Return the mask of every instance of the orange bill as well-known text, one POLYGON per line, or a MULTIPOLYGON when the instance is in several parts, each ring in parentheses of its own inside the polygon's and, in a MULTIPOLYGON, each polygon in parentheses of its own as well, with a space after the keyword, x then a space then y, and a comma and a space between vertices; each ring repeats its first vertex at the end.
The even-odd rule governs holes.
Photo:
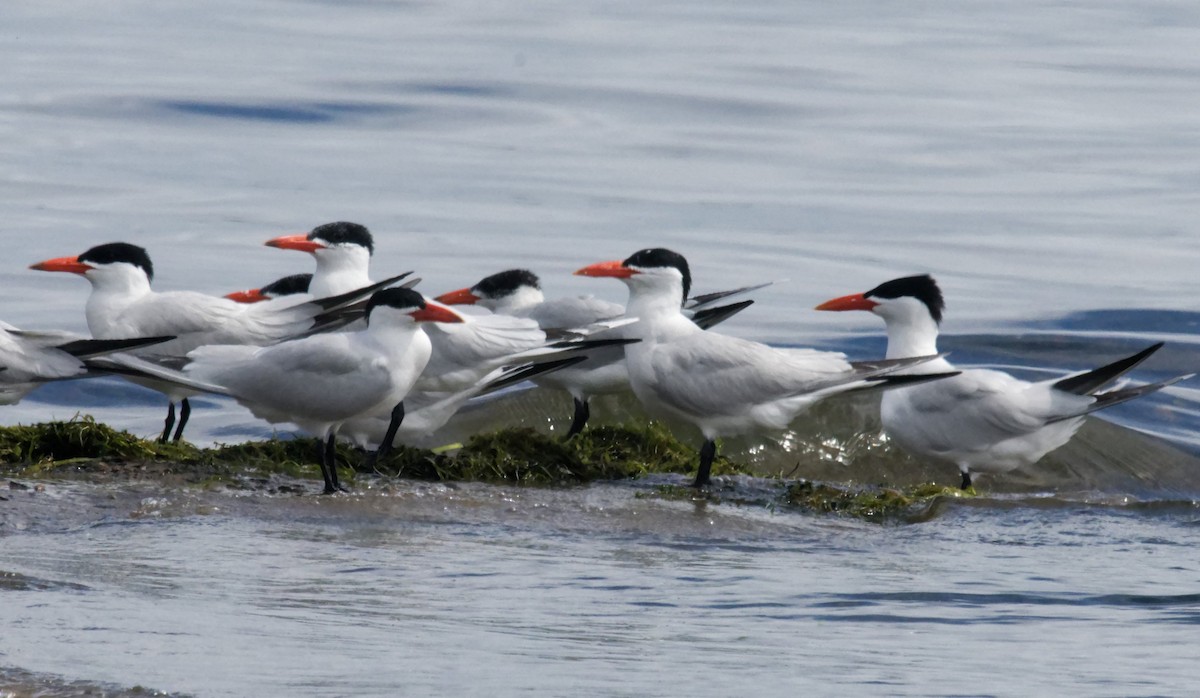
POLYGON ((447 307, 431 301, 426 301, 426 307, 410 314, 416 321, 451 323, 459 323, 464 322, 463 318, 458 313, 447 307))
POLYGON ((83 274, 94 268, 88 264, 80 262, 77 256, 70 256, 50 259, 31 265, 31 269, 43 271, 64 272, 83 274))
POLYGON ((622 260, 613 260, 593 264, 582 268, 573 273, 576 275, 598 277, 628 278, 639 272, 624 266, 622 260))
POLYGON ((468 305, 477 303, 481 298, 475 294, 468 288, 464 288, 451 291, 435 297, 438 302, 449 305, 461 304, 468 305))
POLYGON ((858 293, 835 298, 818 305, 815 309, 821 311, 832 311, 871 310, 879 304, 866 298, 863 293, 858 293))
POLYGON ((249 289, 249 290, 234 292, 226 295, 225 297, 240 303, 254 303, 269 300, 269 297, 263 294, 260 289, 249 289))
POLYGON ((297 250, 311 253, 326 247, 324 244, 308 239, 307 234, 297 234, 277 237, 267 241, 264 245, 285 249, 297 250))

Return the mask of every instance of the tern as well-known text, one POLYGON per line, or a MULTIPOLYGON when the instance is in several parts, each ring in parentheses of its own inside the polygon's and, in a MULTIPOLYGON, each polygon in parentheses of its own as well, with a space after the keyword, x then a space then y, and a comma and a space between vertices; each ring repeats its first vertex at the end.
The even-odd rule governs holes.
MULTIPOLYGON (((474 285, 439 295, 436 300, 449 304, 476 304, 496 314, 532 319, 545 331, 552 332, 588 325, 625 316, 625 306, 589 296, 565 297, 548 299, 544 296, 538 276, 528 269, 510 269, 486 277, 474 285)), ((630 384, 622 346, 614 346, 589 352, 587 361, 579 365, 559 370, 534 380, 537 384, 566 391, 573 397, 574 413, 566 438, 571 438, 582 431, 590 417, 590 399, 596 396, 629 392, 630 384)), ((707 329, 753 304, 751 300, 724 306, 710 307, 718 300, 761 288, 767 284, 715 293, 687 300, 685 311, 697 325, 707 329)), ((625 337, 627 332, 619 327, 596 337, 625 337)))
POLYGON ((374 250, 374 241, 368 229, 364 226, 356 223, 340 221, 317 226, 308 233, 277 237, 265 242, 267 246, 306 252, 313 256, 317 266, 316 273, 312 276, 309 291, 315 298, 335 295, 372 284, 369 278, 369 262, 374 250))
MULTIPOLYGON (((960 469, 963 490, 972 486, 972 473, 1002 473, 1037 462, 1046 454, 1068 442, 1081 425, 1084 415, 1154 392, 1190 376, 1179 376, 1162 382, 1098 392, 1164 346, 1160 342, 1130 356, 1093 370, 1061 378, 1029 382, 997 370, 970 369, 943 380, 887 391, 881 400, 881 419, 885 432, 905 450, 917 456, 955 464, 960 469)), ((894 359, 937 353, 937 339, 945 305, 940 288, 930 275, 920 275, 891 280, 866 292, 839 297, 818 305, 817 310, 835 311, 866 310, 884 319, 887 330, 887 358, 894 359)), ((908 374, 956 370, 944 357, 904 371, 908 374)))
MULTIPOLYGON (((436 393, 429 400, 439 400, 449 395, 469 390, 482 383, 497 368, 534 361, 561 359, 563 351, 576 352, 584 348, 624 342, 620 339, 561 341, 549 339, 535 320, 502 315, 464 316, 461 323, 451 324, 439 323, 425 329, 434 348, 432 356, 414 389, 414 393, 436 393)), ((312 254, 317 264, 309 287, 312 293, 343 293, 355 284, 369 281, 369 264, 374 248, 374 240, 368 229, 360 224, 343 221, 319 225, 307 234, 284 236, 269 240, 266 244, 277 248, 298 250, 312 254)), ((582 336, 609 326, 579 328, 575 334, 582 336)))
POLYGON ((309 336, 262 347, 239 345, 209 345, 190 351, 184 372, 188 377, 219 387, 262 419, 274 423, 289 422, 322 439, 320 462, 326 494, 343 490, 338 479, 334 457, 335 438, 345 422, 382 413, 391 415, 377 454, 387 452, 405 415, 404 400, 431 356, 431 343, 421 327, 422 323, 460 323, 463 317, 447 307, 425 299, 412 289, 394 288, 376 292, 366 306, 366 329, 309 336))
MULTIPOLYGON (((546 361, 542 363, 500 367, 480 378, 477 382, 448 391, 410 392, 405 401, 405 416, 394 438, 394 442, 416 445, 443 426, 470 400, 535 376, 551 372, 579 363, 588 357, 575 356, 566 359, 546 361)), ((259 288, 227 294, 225 297, 245 303, 269 302, 286 303, 291 299, 307 297, 311 274, 296 274, 279 279, 259 288)), ((382 442, 390 422, 390 411, 371 416, 353 419, 345 422, 339 432, 341 438, 363 448, 375 448, 382 442)))
MULTIPOLYGON (((377 289, 372 287, 362 288, 344 295, 282 308, 240 303, 227 299, 189 291, 156 292, 151 287, 154 271, 150 257, 144 248, 123 241, 95 246, 78 256, 49 259, 30 266, 34 270, 76 273, 89 281, 92 289, 84 308, 87 322, 94 339, 108 339, 171 336, 175 339, 137 352, 166 356, 182 356, 196 347, 207 344, 267 344, 309 331, 320 323, 325 313, 352 303, 377 289)), ((190 415, 189 390, 177 385, 134 380, 165 393, 170 401, 161 441, 167 441, 175 421, 175 402, 181 402, 179 421, 173 439, 179 441, 190 415)))
POLYGON ((686 421, 698 427, 704 438, 695 487, 708 485, 717 439, 765 429, 785 430, 798 414, 825 397, 884 381, 887 373, 930 360, 929 356, 893 361, 850 363, 843 354, 805 349, 784 349, 703 330, 683 314, 682 307, 692 282, 687 261, 682 255, 662 247, 641 250, 623 261, 599 262, 576 271, 579 276, 620 278, 629 288, 628 314, 639 319, 629 332, 643 341, 625 347, 630 382, 635 394, 652 415, 686 421))
POLYGON ((0 320, 0 405, 16 404, 29 392, 45 382, 97 376, 107 373, 93 363, 91 359, 116 352, 127 351, 171 340, 173 337, 155 337, 128 339, 97 340, 80 337, 71 333, 56 331, 22 331, 0 320))
POLYGON ((261 287, 226 294, 225 298, 242 303, 258 303, 268 301, 280 301, 289 300, 295 302, 307 300, 312 297, 309 290, 312 277, 312 273, 301 273, 283 277, 261 287))

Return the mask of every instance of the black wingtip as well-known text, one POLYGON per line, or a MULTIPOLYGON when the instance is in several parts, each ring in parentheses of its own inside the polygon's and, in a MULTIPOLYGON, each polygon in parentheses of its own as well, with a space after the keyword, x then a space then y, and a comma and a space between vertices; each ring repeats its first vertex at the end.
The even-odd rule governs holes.
POLYGON ((1067 392, 1080 395, 1091 394, 1141 363, 1154 353, 1164 346, 1164 342, 1158 342, 1135 354, 1082 374, 1062 379, 1054 384, 1054 388, 1067 392))
POLYGON ((613 338, 609 339, 561 340, 547 345, 547 346, 554 349, 569 349, 577 351, 584 351, 597 349, 612 346, 622 346, 637 343, 642 339, 634 338, 613 338))
POLYGON ((724 321, 752 305, 755 301, 751 299, 727 305, 696 310, 692 318, 692 322, 703 329, 707 329, 724 321))
POLYGON ((78 358, 86 358, 153 345, 173 340, 175 336, 156 336, 150 337, 119 339, 84 339, 71 341, 57 346, 57 348, 78 358))
POLYGON ((489 383, 479 394, 484 395, 524 381, 533 377, 571 366, 586 360, 587 356, 574 356, 553 361, 529 364, 515 367, 507 371, 495 380, 489 383))
POLYGON ((354 290, 334 296, 317 299, 310 301, 326 311, 346 305, 368 296, 377 291, 392 285, 414 273, 409 271, 359 289, 354 290))
POLYGON ((736 288, 728 290, 697 295, 686 300, 684 308, 698 308, 705 306, 722 299, 751 292, 765 288, 775 283, 770 281, 764 283, 736 288))
POLYGON ((1192 377, 1196 374, 1185 374, 1159 382, 1115 390, 1095 395, 1095 402, 1082 412, 1050 420, 1050 423, 1070 419, 1111 407, 1158 391, 1179 382, 1192 377))

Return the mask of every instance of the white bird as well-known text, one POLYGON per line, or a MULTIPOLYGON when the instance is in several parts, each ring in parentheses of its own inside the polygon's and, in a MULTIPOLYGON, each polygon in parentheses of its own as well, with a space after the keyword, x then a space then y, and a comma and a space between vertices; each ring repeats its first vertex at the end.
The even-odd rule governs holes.
MULTIPOLYGON (((997 370, 969 369, 942 380, 888 391, 881 400, 881 420, 887 435, 911 454, 958 465, 963 490, 971 486, 971 473, 1002 473, 1037 462, 1047 453, 1067 443, 1081 425, 1085 414, 1142 396, 1189 377, 1181 376, 1162 382, 1105 392, 1098 391, 1142 362, 1162 346, 1160 342, 1136 354, 1085 373, 1035 382, 1022 380, 997 370)), ((864 293, 842 296, 818 305, 816 309, 832 311, 866 310, 884 319, 887 329, 887 359, 896 359, 937 353, 937 338, 945 304, 940 288, 929 274, 891 280, 864 293)), ((957 370, 943 357, 903 372, 909 374, 957 370)))
POLYGON ((368 229, 360 224, 348 222, 334 222, 315 227, 309 233, 277 237, 265 242, 267 246, 306 252, 314 257, 317 267, 309 286, 309 293, 316 297, 332 296, 369 285, 369 262, 373 252, 373 239, 368 229))
MULTIPOLYGON (((433 347, 432 356, 413 393, 437 393, 436 400, 453 393, 471 389, 497 368, 539 359, 551 360, 561 358, 563 350, 578 351, 582 346, 554 346, 534 320, 498 315, 465 316, 462 323, 431 326, 426 330, 433 347)), ((268 241, 268 245, 286 249, 301 250, 312 253, 317 263, 309 289, 316 293, 340 293, 369 278, 369 263, 373 248, 373 238, 367 228, 355 223, 337 222, 318 226, 306 235, 285 236, 268 241)))
MULTIPOLYGON (((532 319, 546 332, 563 331, 625 316, 625 306, 589 296, 565 297, 546 299, 537 276, 527 269, 510 269, 486 277, 471 287, 459 289, 437 296, 438 301, 449 304, 476 304, 497 314, 532 319)), ((568 439, 582 431, 590 416, 590 398, 597 396, 629 392, 630 386, 622 345, 590 350, 587 362, 550 373, 534 380, 537 384, 566 391, 573 397, 574 418, 566 435, 568 439)), ((761 288, 767 284, 716 293, 689 300, 684 311, 699 327, 708 328, 728 318, 752 304, 750 300, 726 306, 708 307, 718 300, 761 288)), ((629 338, 628 328, 617 328, 592 336, 596 338, 629 338)))
MULTIPOLYGON (((173 336, 172 340, 137 353, 164 356, 181 356, 202 344, 267 344, 310 331, 321 322, 324 313, 351 303, 376 289, 369 287, 342 296, 282 308, 240 303, 227 299, 189 291, 156 292, 151 288, 153 265, 145 249, 128 243, 119 242, 98 245, 77 256, 50 259, 30 266, 36 270, 80 274, 90 282, 92 288, 85 307, 87 323, 94 338, 103 339, 173 336)), ((167 441, 175 420, 175 402, 181 402, 179 423, 173 440, 179 440, 190 414, 190 404, 186 397, 194 392, 175 385, 134 380, 167 394, 169 409, 161 441, 167 441)))
POLYGON ((391 417, 377 453, 387 452, 405 415, 404 399, 429 360, 432 345, 418 323, 460 323, 463 317, 447 307, 428 301, 412 289, 394 288, 375 292, 366 308, 367 326, 364 330, 314 335, 263 347, 239 345, 203 346, 189 353, 185 375, 220 387, 259 417, 272 423, 291 422, 323 440, 320 459, 326 494, 341 490, 334 460, 334 441, 344 422, 383 413, 391 417))
POLYGON ((822 398, 866 386, 890 372, 926 361, 931 357, 886 362, 850 363, 843 354, 805 349, 778 349, 763 344, 703 330, 681 312, 692 281, 687 261, 680 255, 665 248, 643 249, 623 261, 600 262, 577 270, 576 275, 620 278, 629 288, 628 314, 639 319, 630 332, 642 341, 625 347, 632 390, 652 415, 685 421, 697 426, 704 436, 695 488, 707 485, 718 438, 739 435, 763 429, 785 430, 798 414, 822 398))
MULTIPOLYGON (((444 424, 471 397, 493 389, 504 373, 502 369, 531 361, 549 364, 520 374, 527 378, 568 365, 561 357, 588 347, 600 347, 601 342, 548 342, 546 335, 533 320, 487 315, 471 315, 458 324, 439 324, 425 327, 433 347, 432 356, 409 396, 409 415, 397 438, 406 443, 413 443, 444 424)), ((369 279, 374 240, 369 229, 357 223, 339 222, 319 225, 306 235, 288 235, 267 241, 269 246, 311 253, 318 263, 309 288, 339 293, 350 285, 369 279)), ((383 438, 379 428, 389 415, 379 414, 348 422, 341 432, 357 443, 376 443, 383 438)))
POLYGON ((106 340, 87 339, 67 332, 51 331, 22 331, 0 320, 0 405, 16 404, 29 392, 44 382, 97 376, 106 373, 91 363, 91 359, 116 352, 127 351, 170 340, 173 337, 159 337, 106 340))

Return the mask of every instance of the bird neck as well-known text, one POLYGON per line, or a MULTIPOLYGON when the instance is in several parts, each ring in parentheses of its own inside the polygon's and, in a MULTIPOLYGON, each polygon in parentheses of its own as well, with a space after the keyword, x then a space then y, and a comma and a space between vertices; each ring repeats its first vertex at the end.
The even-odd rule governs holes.
POLYGON ((107 274, 97 278, 87 277, 92 286, 92 291, 85 304, 85 314, 90 330, 94 337, 103 338, 111 337, 110 328, 114 323, 119 323, 125 310, 135 302, 153 293, 148 278, 140 274, 107 274))
POLYGON ((365 331, 367 336, 384 344, 402 348, 406 346, 419 333, 423 333, 418 323, 409 321, 393 322, 369 322, 365 331))
POLYGON ((515 315, 529 310, 544 302, 544 296, 542 290, 526 286, 522 286, 512 293, 497 299, 492 300, 485 304, 480 303, 496 314, 515 315))
POLYGON ((674 316, 683 317, 681 307, 681 298, 676 294, 656 292, 652 293, 644 293, 631 289, 626 311, 627 316, 640 318, 644 320, 655 320, 668 319, 674 316))
POLYGON ((937 354, 938 325, 930 316, 906 318, 902 321, 887 320, 887 344, 886 359, 907 358, 937 354))
POLYGON ((133 273, 123 270, 104 270, 104 273, 92 272, 84 276, 92 286, 92 295, 137 298, 148 294, 152 292, 150 281, 146 275, 140 272, 133 273))
POLYGON ((683 315, 681 308, 681 293, 672 294, 656 293, 639 293, 632 290, 626 310, 626 316, 639 321, 626 330, 629 337, 641 339, 644 345, 630 345, 633 347, 648 348, 649 343, 666 340, 702 330, 683 315))
POLYGON ((371 284, 369 276, 369 255, 365 249, 341 250, 336 254, 317 256, 315 272, 310 283, 310 294, 315 298, 323 298, 337 295, 365 287, 371 284))

